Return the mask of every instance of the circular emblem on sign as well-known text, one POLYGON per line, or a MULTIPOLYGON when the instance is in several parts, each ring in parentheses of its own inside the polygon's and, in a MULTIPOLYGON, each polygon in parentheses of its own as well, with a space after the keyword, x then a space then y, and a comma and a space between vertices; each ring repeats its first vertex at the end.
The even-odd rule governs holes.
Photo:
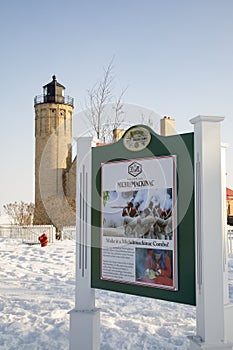
POLYGON ((146 148, 150 142, 151 138, 151 135, 148 129, 145 128, 140 126, 137 126, 132 128, 126 132, 123 139, 123 143, 126 148, 131 151, 140 151, 146 148))

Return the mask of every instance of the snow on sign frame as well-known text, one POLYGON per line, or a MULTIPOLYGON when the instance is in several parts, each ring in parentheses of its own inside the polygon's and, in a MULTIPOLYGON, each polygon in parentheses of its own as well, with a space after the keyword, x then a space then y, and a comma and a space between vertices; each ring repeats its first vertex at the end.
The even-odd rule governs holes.
POLYGON ((92 269, 91 273, 92 287, 190 304, 195 305, 195 253, 194 230, 193 165, 193 133, 166 137, 159 136, 146 126, 139 125, 127 130, 122 139, 114 144, 92 148, 92 269))

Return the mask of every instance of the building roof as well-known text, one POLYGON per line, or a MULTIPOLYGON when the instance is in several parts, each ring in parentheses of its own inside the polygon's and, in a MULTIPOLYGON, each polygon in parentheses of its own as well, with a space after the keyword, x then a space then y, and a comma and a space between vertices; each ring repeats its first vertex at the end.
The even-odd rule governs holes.
POLYGON ((61 87, 65 89, 65 87, 61 84, 58 82, 57 83, 56 77, 54 74, 52 77, 52 81, 49 83, 43 86, 43 88, 50 86, 57 86, 61 87))
POLYGON ((227 200, 233 200, 233 190, 229 189, 231 188, 226 188, 226 194, 227 200))

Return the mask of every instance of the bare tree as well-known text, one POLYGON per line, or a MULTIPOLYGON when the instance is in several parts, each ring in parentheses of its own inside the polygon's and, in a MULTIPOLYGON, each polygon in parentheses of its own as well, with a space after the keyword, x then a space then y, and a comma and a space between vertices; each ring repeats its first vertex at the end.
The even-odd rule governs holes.
POLYGON ((20 202, 16 202, 7 204, 3 206, 5 212, 9 217, 12 224, 19 225, 31 225, 33 221, 33 218, 35 206, 33 203, 26 203, 22 201, 20 202))
POLYGON ((114 112, 112 120, 112 123, 113 129, 118 128, 120 124, 124 121, 124 116, 123 118, 124 112, 125 111, 123 109, 124 105, 122 101, 123 95, 125 94, 126 90, 125 88, 124 90, 122 90, 120 95, 117 97, 115 102, 112 108, 113 108, 114 112))
POLYGON ((141 114, 141 123, 147 125, 151 128, 159 133, 159 120, 154 119, 153 117, 153 113, 152 112, 148 115, 144 115, 144 113, 141 114))
POLYGON ((95 134, 98 139, 104 142, 108 140, 109 142, 109 135, 112 135, 112 131, 114 128, 118 128, 124 119, 123 114, 124 114, 123 107, 122 98, 126 90, 127 89, 123 90, 118 98, 115 97, 112 92, 113 88, 113 58, 107 67, 108 68, 104 68, 104 74, 102 79, 94 85, 92 89, 87 90, 88 97, 87 95, 86 109, 87 107, 86 115, 95 134), (111 109, 107 108, 111 106, 111 109))

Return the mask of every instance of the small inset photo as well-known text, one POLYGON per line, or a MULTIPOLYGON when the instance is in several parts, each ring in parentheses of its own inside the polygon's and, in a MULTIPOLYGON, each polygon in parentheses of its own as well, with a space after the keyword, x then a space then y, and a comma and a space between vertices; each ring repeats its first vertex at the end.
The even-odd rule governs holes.
POLYGON ((171 287, 175 286, 174 282, 173 269, 173 250, 154 249, 136 248, 136 260, 135 264, 136 270, 136 281, 144 284, 158 286, 162 288, 162 286, 171 287))

